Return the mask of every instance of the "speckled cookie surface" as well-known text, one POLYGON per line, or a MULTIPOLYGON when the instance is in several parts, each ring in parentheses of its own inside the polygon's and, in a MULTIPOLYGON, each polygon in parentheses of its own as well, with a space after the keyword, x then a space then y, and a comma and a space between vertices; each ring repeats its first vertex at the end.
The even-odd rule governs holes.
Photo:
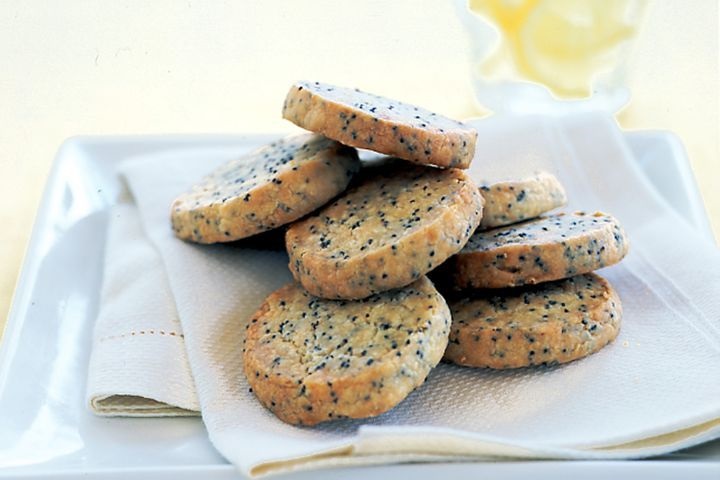
POLYGON ((485 204, 482 221, 479 228, 486 229, 512 224, 537 217, 542 214, 566 204, 567 200, 565 190, 555 176, 546 172, 538 172, 532 176, 518 180, 481 184, 479 189, 485 200, 485 204))
POLYGON ((298 82, 291 87, 283 106, 283 117, 308 130, 323 134, 344 144, 375 151, 417 163, 456 168, 468 168, 474 155, 477 132, 472 127, 421 108, 355 89, 340 87, 317 82, 298 82))
POLYGON ((291 222, 316 209, 344 190, 355 172, 359 169, 359 161, 355 150, 319 135, 307 134, 278 140, 247 155, 224 164, 206 177, 190 191, 179 196, 174 202, 171 209, 171 219, 174 232, 180 238, 199 243, 227 242, 244 238, 291 222))
POLYGON ((451 258, 441 269, 442 282, 450 282, 455 288, 504 288, 555 280, 590 272, 619 262, 626 254, 629 246, 625 233, 617 220, 611 216, 600 212, 591 214, 578 212, 574 213, 551 215, 525 222, 495 229, 475 232, 461 252, 451 258))
POLYGON ((282 420, 292 424, 314 425, 320 422, 342 418, 364 418, 378 415, 394 407, 423 382, 432 368, 439 362, 447 345, 450 322, 450 312, 444 300, 425 276, 407 287, 375 295, 359 301, 334 301, 313 297, 295 283, 287 285, 270 295, 248 325, 244 351, 244 369, 253 391, 262 404, 282 420))
POLYGON ((587 356, 599 350, 615 339, 620 329, 622 310, 618 295, 606 280, 595 274, 584 274, 567 279, 540 285, 499 291, 473 291, 469 296, 448 301, 453 317, 449 343, 444 358, 459 365, 500 369, 564 363, 587 356))
POLYGON ((433 269, 462 248, 479 223, 482 213, 482 198, 477 188, 464 172, 456 169, 447 170, 408 166, 400 168, 381 169, 311 216, 290 226, 286 235, 286 245, 290 259, 289 267, 295 278, 311 293, 319 297, 357 299, 366 297, 372 294, 407 285, 433 269))

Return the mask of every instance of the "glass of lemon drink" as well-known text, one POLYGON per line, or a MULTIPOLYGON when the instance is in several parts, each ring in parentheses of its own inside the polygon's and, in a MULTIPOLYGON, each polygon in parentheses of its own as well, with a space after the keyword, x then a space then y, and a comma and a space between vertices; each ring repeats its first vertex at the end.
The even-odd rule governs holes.
POLYGON ((597 110, 616 113, 629 101, 630 93, 625 86, 625 65, 632 39, 636 36, 647 0, 456 0, 473 42, 472 56, 475 91, 480 104, 496 113, 558 113, 597 110))

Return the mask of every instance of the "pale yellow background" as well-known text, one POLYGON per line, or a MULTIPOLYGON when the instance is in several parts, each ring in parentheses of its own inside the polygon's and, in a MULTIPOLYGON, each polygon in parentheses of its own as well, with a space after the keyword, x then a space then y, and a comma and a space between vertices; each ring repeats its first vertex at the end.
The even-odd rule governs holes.
MULTIPOLYGON (((287 86, 296 79, 315 79, 355 86, 419 104, 459 119, 481 113, 472 100, 466 38, 451 2, 414 0, 351 2, 339 1, 214 2, 176 1, 71 1, 57 2, 0 0, 0 225, 4 226, 0 251, 0 329, 6 314, 40 195, 56 149, 65 138, 78 134, 242 132, 279 132, 292 128, 278 116, 287 86)), ((620 115, 621 124, 630 128, 665 128, 679 133, 687 148, 716 233, 720 235, 720 161, 718 151, 718 0, 665 0, 652 3, 630 62, 629 84, 635 94, 629 108, 620 115)))

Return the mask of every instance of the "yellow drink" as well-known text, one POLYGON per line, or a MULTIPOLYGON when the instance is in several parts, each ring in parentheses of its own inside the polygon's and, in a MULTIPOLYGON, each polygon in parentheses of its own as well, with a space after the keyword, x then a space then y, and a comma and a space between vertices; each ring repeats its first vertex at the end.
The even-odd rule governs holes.
POLYGON ((527 80, 545 85, 556 97, 570 99, 590 97, 592 90, 593 79, 599 74, 611 72, 618 67, 621 45, 637 33, 637 18, 646 4, 646 0, 469 0, 470 10, 483 16, 500 32, 501 40, 499 48, 479 66, 482 76, 491 81, 512 79, 527 80))

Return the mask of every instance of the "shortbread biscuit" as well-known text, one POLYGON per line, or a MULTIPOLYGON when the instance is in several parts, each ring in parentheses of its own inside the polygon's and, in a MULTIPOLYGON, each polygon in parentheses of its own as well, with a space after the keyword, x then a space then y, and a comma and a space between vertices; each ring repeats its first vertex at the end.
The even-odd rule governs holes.
POLYGON ((355 150, 319 135, 306 134, 278 140, 247 155, 224 164, 206 177, 190 191, 178 197, 172 205, 171 216, 173 230, 179 238, 198 243, 228 242, 248 237, 291 222, 316 209, 344 190, 360 164, 355 150))
POLYGON ((365 176, 360 183, 330 204, 307 218, 289 227, 286 236, 286 245, 290 259, 289 267, 294 276, 311 294, 325 298, 360 299, 376 293, 410 284, 460 250, 478 225, 482 214, 482 198, 478 189, 465 173, 456 169, 447 170, 409 166, 401 168, 376 169, 376 174, 365 176))
POLYGON ((504 369, 571 362, 598 351, 616 338, 620 329, 622 310, 618 295, 606 280, 595 274, 586 274, 558 281, 514 289, 500 290, 478 290, 467 292, 467 296, 449 301, 453 320, 449 343, 443 358, 458 365, 504 369))
POLYGON ((430 371, 440 360, 447 345, 451 314, 445 301, 425 276, 409 286, 375 295, 359 301, 338 301, 321 299, 310 295, 297 283, 289 284, 270 295, 248 325, 244 351, 244 369, 249 383, 260 402, 282 420, 291 424, 312 425, 325 421, 343 418, 362 418, 376 416, 393 408, 424 381, 430 371))
POLYGON ((291 87, 283 106, 283 117, 303 128, 319 133, 347 145, 372 150, 416 163, 457 168, 468 168, 473 158, 477 134, 474 128, 418 107, 355 89, 344 88, 317 82, 298 82, 291 87))
POLYGON ((532 176, 518 180, 513 180, 480 185, 480 190, 485 202, 482 221, 479 228, 486 229, 507 225, 535 218, 542 214, 566 204, 567 200, 565 190, 555 176, 546 172, 538 172, 532 176))
POLYGON ((551 281, 589 272, 617 263, 626 255, 629 245, 624 231, 617 220, 612 216, 602 213, 587 214, 583 212, 565 214, 560 213, 517 224, 486 231, 477 231, 459 253, 448 260, 438 273, 438 277, 444 285, 450 285, 457 289, 472 288, 504 288, 551 281))

